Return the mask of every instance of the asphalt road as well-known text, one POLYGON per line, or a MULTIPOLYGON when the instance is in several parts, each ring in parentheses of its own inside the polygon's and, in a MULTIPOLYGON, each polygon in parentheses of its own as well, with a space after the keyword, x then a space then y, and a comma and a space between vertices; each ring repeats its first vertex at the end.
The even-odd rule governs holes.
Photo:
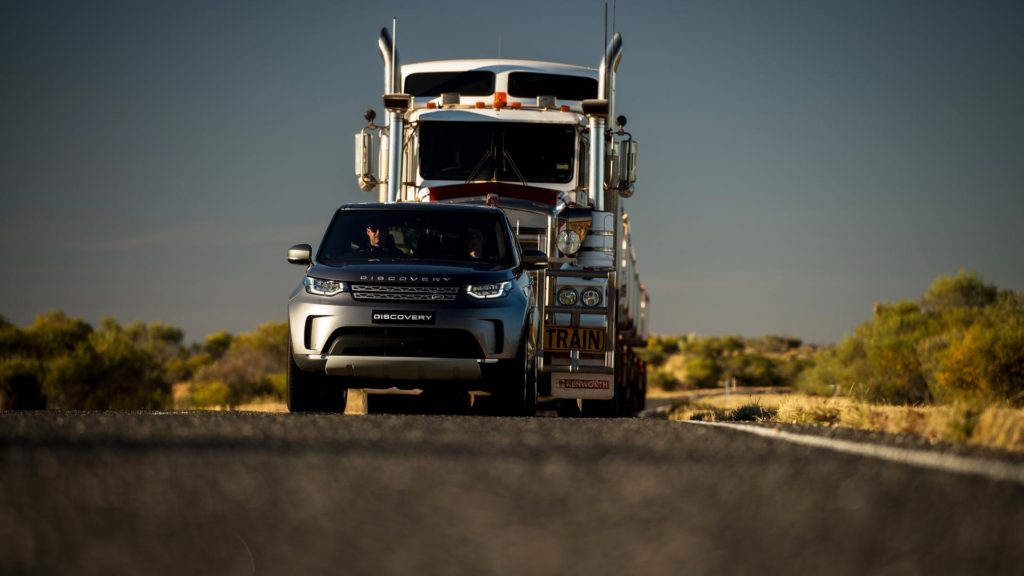
POLYGON ((909 466, 786 443, 735 431, 648 419, 610 420, 460 416, 342 416, 235 413, 129 414, 125 413, 0 413, 0 573, 149 574, 1015 574, 1024 573, 1024 485, 909 466))

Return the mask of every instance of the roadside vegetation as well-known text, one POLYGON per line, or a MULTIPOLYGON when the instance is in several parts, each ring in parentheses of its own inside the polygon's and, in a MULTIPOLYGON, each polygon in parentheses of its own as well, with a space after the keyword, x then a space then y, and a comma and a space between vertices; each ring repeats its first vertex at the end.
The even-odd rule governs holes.
MULTIPOLYGON (((725 421, 753 421, 854 427, 885 432, 915 434, 931 439, 1024 451, 1024 292, 1013 293, 986 283, 973 272, 938 277, 919 300, 875 305, 873 316, 835 346, 822 348, 788 336, 743 337, 653 336, 639 353, 647 362, 651 394, 678 398, 671 418, 725 421), (745 393, 724 395, 736 388, 745 393)), ((281 405, 284 397, 287 325, 269 322, 246 334, 213 333, 200 343, 184 344, 182 330, 161 322, 120 324, 110 318, 95 326, 56 310, 39 315, 31 325, 20 328, 0 317, 0 409, 143 409, 234 408, 281 405)))
POLYGON ((648 384, 651 388, 667 391, 698 389, 711 389, 724 386, 765 387, 794 386, 802 372, 811 366, 819 348, 803 343, 800 339, 783 336, 768 336, 761 338, 745 338, 740 336, 704 337, 692 334, 684 336, 653 336, 648 340, 647 347, 637 352, 648 364, 648 384))
POLYGON ((776 337, 745 341, 739 338, 652 337, 644 354, 649 363, 650 382, 666 391, 725 386, 739 372, 736 367, 766 365, 760 356, 774 362, 776 378, 736 378, 740 385, 781 385, 794 391, 790 394, 704 398, 680 401, 671 414, 671 418, 724 421, 757 421, 851 427, 893 433, 917 434, 929 439, 1024 451, 1024 294, 1000 289, 983 281, 976 273, 963 271, 954 276, 939 276, 919 300, 875 305, 873 316, 835 346, 820 349, 795 344, 796 340, 776 337), (791 342, 788 350, 773 355, 755 345, 765 340, 791 342))
POLYGON ((202 343, 184 345, 182 329, 158 322, 122 325, 111 319, 104 320, 96 327, 55 309, 40 315, 27 327, 18 327, 0 317, 0 409, 132 410, 201 407, 230 408, 249 403, 265 401, 283 402, 287 326, 283 323, 266 323, 252 332, 236 336, 225 332, 212 333, 202 343))
POLYGON ((931 442, 968 444, 1009 451, 1024 452, 1024 409, 1008 407, 999 403, 989 405, 959 402, 948 405, 889 405, 872 403, 844 397, 825 398, 800 394, 768 394, 717 396, 692 399, 682 398, 675 400, 670 419, 715 422, 751 422, 852 428, 894 434, 917 435, 931 442))

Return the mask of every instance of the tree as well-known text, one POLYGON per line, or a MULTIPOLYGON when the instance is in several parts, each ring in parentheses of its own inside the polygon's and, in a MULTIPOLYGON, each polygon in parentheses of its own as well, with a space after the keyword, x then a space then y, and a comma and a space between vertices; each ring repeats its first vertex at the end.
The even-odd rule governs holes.
POLYGON ((163 366, 159 358, 150 351, 138 345, 135 331, 123 328, 115 320, 105 319, 100 331, 92 331, 86 340, 78 343, 72 351, 62 353, 50 358, 43 386, 45 393, 53 407, 68 409, 156 409, 166 407, 170 402, 170 386, 163 376, 163 366))
POLYGON ((808 390, 846 393, 871 401, 904 404, 928 402, 951 403, 961 400, 1008 401, 1017 404, 1024 402, 1024 296, 1004 291, 983 282, 976 273, 961 271, 956 277, 941 276, 932 283, 920 302, 901 302, 877 305, 872 319, 862 324, 834 349, 821 355, 801 380, 801 388, 808 390))
POLYGON ((982 307, 995 304, 999 296, 999 290, 993 285, 984 283, 974 271, 968 272, 961 269, 955 277, 940 275, 929 287, 922 300, 922 307, 928 312, 938 312, 963 307, 982 307))
POLYGON ((215 335, 219 342, 230 341, 230 345, 218 360, 200 371, 193 380, 193 390, 201 393, 193 394, 193 401, 199 404, 216 401, 219 406, 222 399, 229 406, 236 406, 259 397, 279 397, 283 392, 282 384, 286 365, 288 328, 286 323, 272 322, 259 325, 254 332, 243 334, 235 338, 225 338, 218 333, 207 338, 208 344, 215 335))

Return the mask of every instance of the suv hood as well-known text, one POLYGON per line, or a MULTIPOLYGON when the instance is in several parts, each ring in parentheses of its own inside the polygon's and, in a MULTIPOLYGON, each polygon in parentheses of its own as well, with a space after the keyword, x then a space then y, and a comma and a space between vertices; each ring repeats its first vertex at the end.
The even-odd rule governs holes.
POLYGON ((401 263, 362 263, 339 266, 331 266, 316 264, 308 270, 307 275, 319 278, 349 282, 366 282, 390 284, 427 285, 458 285, 488 283, 510 280, 515 276, 512 269, 485 264, 474 266, 442 265, 405 262, 401 263))

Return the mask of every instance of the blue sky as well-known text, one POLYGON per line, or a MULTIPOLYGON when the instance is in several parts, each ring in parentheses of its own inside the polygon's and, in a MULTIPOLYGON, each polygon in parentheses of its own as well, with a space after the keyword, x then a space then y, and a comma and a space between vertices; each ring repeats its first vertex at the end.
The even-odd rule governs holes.
MULTIPOLYGON (((913 1, 718 1, 694 2, 619 2, 615 19, 626 46, 619 78, 620 109, 641 145, 639 192, 628 202, 643 278, 653 295, 653 329, 659 333, 786 334, 817 342, 834 342, 870 315, 873 302, 917 298, 937 275, 970 268, 1005 289, 1024 290, 1024 24, 1024 4, 1017 2, 913 1)), ((284 321, 287 296, 302 273, 285 262, 285 249, 295 242, 317 243, 335 206, 372 199, 357 189, 352 172, 352 134, 362 126, 362 110, 379 106, 383 75, 376 46, 377 32, 397 15, 402 61, 498 56, 550 60, 597 66, 603 43, 603 2, 382 2, 12 1, 0 1, 0 256, 4 264, 0 314, 21 325, 51 307, 88 319, 161 320, 185 328, 190 341, 222 328, 241 333, 269 320, 284 321)))

